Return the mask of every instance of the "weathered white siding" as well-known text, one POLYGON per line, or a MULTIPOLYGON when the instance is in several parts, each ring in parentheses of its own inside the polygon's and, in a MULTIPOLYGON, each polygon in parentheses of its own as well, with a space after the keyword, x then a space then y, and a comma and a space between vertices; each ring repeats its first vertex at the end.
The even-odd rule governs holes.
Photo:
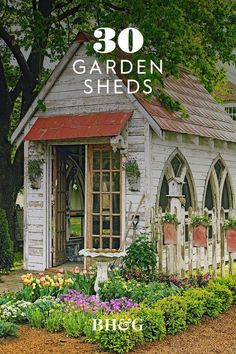
POLYGON ((151 155, 152 175, 152 188, 151 205, 155 205, 157 194, 162 182, 161 177, 165 163, 171 154, 178 148, 187 161, 193 176, 193 182, 195 186, 197 194, 196 197, 198 207, 202 208, 204 203, 204 193, 209 172, 213 162, 220 154, 226 165, 229 171, 230 176, 232 180, 232 190, 234 195, 236 188, 236 144, 226 144, 222 141, 218 141, 214 142, 214 146, 207 138, 200 138, 198 143, 195 137, 191 137, 183 134, 180 139, 180 134, 172 133, 165 133, 164 139, 159 138, 153 131, 152 138, 152 151, 151 155))
POLYGON ((47 211, 46 198, 46 158, 45 145, 40 143, 25 142, 24 178, 25 184, 25 189, 24 198, 25 196, 24 209, 24 265, 25 269, 36 270, 44 270, 46 265, 46 237, 45 239, 47 222, 46 215, 47 217, 46 209, 47 211), (41 180, 41 187, 36 190, 31 188, 31 184, 28 175, 28 163, 29 159, 43 159, 44 161, 43 166, 43 174, 41 180))

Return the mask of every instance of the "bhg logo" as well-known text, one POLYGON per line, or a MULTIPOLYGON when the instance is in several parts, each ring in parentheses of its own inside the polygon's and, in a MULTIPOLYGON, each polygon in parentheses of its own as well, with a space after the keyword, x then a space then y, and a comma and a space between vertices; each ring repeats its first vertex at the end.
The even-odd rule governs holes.
MULTIPOLYGON (((138 51, 142 48, 144 40, 143 36, 139 30, 130 27, 125 29, 120 32, 118 36, 117 43, 119 47, 123 52, 130 53, 134 53, 138 51)), ((102 27, 104 28, 99 28, 94 31, 94 37, 100 40, 93 45, 94 50, 99 53, 110 53, 115 50, 116 44, 113 40, 116 34, 114 29, 106 27, 102 27)))
POLYGON ((122 331, 126 331, 130 328, 137 331, 142 331, 143 329, 142 320, 140 319, 129 320, 121 319, 118 321, 115 319, 107 319, 103 320, 101 319, 93 319, 93 331, 99 331, 103 330, 108 331, 114 331, 118 330, 122 331))

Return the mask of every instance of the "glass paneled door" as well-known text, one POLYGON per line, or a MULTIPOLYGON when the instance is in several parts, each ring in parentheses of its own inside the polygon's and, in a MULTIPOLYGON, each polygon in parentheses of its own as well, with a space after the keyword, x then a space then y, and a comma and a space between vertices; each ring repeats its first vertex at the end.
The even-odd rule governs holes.
POLYGON ((119 151, 113 152, 110 146, 94 146, 88 146, 88 211, 87 234, 87 248, 104 249, 119 249, 121 236, 121 160, 119 151))

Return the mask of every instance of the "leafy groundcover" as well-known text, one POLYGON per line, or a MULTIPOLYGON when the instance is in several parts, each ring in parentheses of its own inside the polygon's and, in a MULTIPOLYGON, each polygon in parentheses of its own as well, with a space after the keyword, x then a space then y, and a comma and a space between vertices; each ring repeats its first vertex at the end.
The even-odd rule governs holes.
POLYGON ((200 323, 203 316, 216 317, 236 301, 236 276, 231 276, 224 278, 210 279, 209 275, 194 277, 186 279, 181 279, 176 276, 170 276, 158 275, 154 281, 144 282, 133 279, 128 280, 122 276, 120 271, 110 272, 109 280, 101 285, 99 300, 93 292, 93 287, 96 275, 95 271, 81 272, 77 270, 63 274, 47 275, 42 273, 38 275, 27 274, 22 277, 23 286, 19 292, 3 294, 0 298, 0 337, 14 336, 17 332, 18 324, 27 323, 34 328, 47 328, 49 332, 65 331, 68 336, 76 337, 84 336, 86 340, 98 343, 103 349, 118 353, 127 353, 136 346, 143 343, 163 339, 166 334, 175 334, 185 329, 190 324, 196 325, 200 323))

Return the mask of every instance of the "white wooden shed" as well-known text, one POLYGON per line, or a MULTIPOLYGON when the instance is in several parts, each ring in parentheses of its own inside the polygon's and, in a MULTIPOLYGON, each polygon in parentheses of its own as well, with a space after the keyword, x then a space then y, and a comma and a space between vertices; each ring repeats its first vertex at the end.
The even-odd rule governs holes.
MULTIPOLYGON (((224 110, 193 76, 187 71, 182 72, 179 79, 167 78, 166 88, 170 95, 179 100, 185 107, 190 117, 184 121, 178 113, 169 112, 154 98, 148 100, 140 94, 128 94, 125 84, 122 85, 122 93, 118 94, 102 92, 98 94, 95 89, 92 94, 85 94, 82 88, 84 80, 92 77, 87 73, 76 75, 72 69, 75 59, 83 59, 88 68, 95 59, 86 55, 87 37, 79 35, 66 54, 56 67, 48 81, 37 97, 13 134, 12 140, 18 144, 24 143, 25 164, 24 241, 24 268, 30 270, 42 270, 61 264, 70 259, 79 261, 78 250, 85 247, 118 249, 136 211, 138 216, 137 231, 143 230, 149 233, 151 212, 159 205, 165 209, 168 204, 168 181, 172 178, 181 180, 183 184, 182 190, 186 210, 190 206, 196 209, 206 207, 210 210, 214 207, 219 211, 222 206, 226 212, 231 208, 235 208, 236 172, 236 124, 224 110), (127 158, 136 160, 140 170, 139 187, 132 191, 121 165, 127 158), (40 177, 37 181, 31 173, 38 167, 42 169, 40 177), (39 100, 43 101, 47 111, 38 110, 39 100)), ((98 78, 104 82, 109 78, 111 86, 116 76, 107 74, 100 63, 102 74, 98 78)), ((131 227, 126 243, 131 243, 133 232, 131 227)), ((91 78, 97 79, 96 74, 91 78)))

